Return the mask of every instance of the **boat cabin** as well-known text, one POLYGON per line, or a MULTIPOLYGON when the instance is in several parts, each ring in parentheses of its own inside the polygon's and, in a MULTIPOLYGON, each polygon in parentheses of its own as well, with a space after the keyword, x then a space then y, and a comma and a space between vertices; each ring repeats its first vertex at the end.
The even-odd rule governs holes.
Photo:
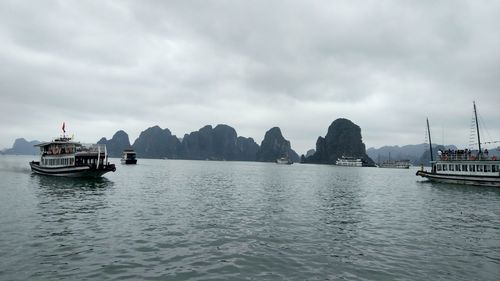
POLYGON ((71 138, 57 138, 51 142, 47 142, 36 145, 36 146, 40 147, 40 166, 45 167, 54 167, 81 166, 101 166, 107 163, 107 159, 106 147, 103 145, 96 144, 85 146, 78 142, 71 141, 71 138))
POLYGON ((500 164, 495 155, 490 157, 487 150, 480 153, 465 149, 466 150, 456 150, 438 151, 438 159, 432 163, 433 172, 441 173, 463 175, 498 175, 500 171, 500 164))

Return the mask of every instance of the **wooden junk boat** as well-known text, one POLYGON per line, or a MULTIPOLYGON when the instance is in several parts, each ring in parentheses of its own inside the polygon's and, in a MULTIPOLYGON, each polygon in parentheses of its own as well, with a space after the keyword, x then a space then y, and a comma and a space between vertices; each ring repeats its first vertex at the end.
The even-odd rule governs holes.
POLYGON ((444 151, 439 151, 437 161, 433 160, 432 144, 428 119, 427 122, 427 129, 429 138, 431 159, 431 170, 427 171, 422 168, 415 174, 433 181, 438 182, 484 186, 493 186, 500 187, 500 160, 495 156, 490 156, 487 150, 482 150, 480 138, 476 107, 475 103, 473 103, 474 112, 479 150, 475 151, 469 150, 444 151))

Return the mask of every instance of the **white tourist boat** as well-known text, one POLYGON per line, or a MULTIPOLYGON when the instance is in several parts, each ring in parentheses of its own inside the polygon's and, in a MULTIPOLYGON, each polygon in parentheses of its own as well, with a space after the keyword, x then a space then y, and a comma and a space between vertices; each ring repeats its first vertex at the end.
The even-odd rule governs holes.
POLYGON ((426 178, 432 181, 439 182, 461 184, 469 185, 490 186, 500 187, 500 160, 493 156, 488 155, 488 151, 481 148, 481 144, 477 117, 476 104, 473 104, 479 150, 474 151, 465 149, 453 151, 449 150, 438 153, 438 159, 434 161, 433 156, 431 138, 428 119, 427 126, 429 138, 431 158, 431 171, 426 171, 422 166, 421 170, 417 171, 416 175, 426 178))
POLYGON ((342 157, 337 159, 336 164, 338 166, 359 167, 362 167, 363 165, 362 160, 359 158, 342 156, 342 157))
POLYGON ((108 162, 108 158, 106 146, 101 144, 83 145, 79 142, 75 142, 70 138, 64 136, 57 138, 50 142, 41 143, 35 146, 40 147, 40 161, 31 161, 30 164, 31 169, 34 173, 55 176, 78 177, 90 177, 97 178, 108 172, 114 172, 116 169, 115 165, 108 162))
POLYGON ((292 162, 288 157, 280 157, 282 158, 278 158, 276 161, 277 164, 282 164, 289 165, 293 164, 293 160, 292 162))

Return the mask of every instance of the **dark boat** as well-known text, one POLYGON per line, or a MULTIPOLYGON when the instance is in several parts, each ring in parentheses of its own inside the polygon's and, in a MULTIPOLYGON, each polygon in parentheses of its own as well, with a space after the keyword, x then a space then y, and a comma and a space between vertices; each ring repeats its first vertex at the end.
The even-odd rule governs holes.
POLYGON ((31 170, 35 173, 44 175, 74 177, 86 177, 97 178, 108 172, 115 172, 116 168, 114 164, 109 163, 106 146, 101 144, 83 145, 78 142, 74 142, 71 138, 63 137, 51 141, 35 145, 40 147, 40 161, 34 161, 30 162, 31 170))
POLYGON ((487 150, 482 151, 479 131, 479 127, 477 119, 476 105, 473 103, 479 149, 476 151, 469 150, 443 151, 438 152, 438 159, 435 161, 433 160, 432 145, 428 119, 427 122, 427 127, 430 145, 431 163, 432 167, 430 171, 424 170, 423 167, 415 174, 428 179, 437 182, 485 186, 491 186, 500 187, 500 160, 493 156, 490 157, 487 150))
POLYGON ((123 151, 123 155, 121 159, 121 163, 124 164, 137 164, 136 153, 133 149, 126 149, 123 151))

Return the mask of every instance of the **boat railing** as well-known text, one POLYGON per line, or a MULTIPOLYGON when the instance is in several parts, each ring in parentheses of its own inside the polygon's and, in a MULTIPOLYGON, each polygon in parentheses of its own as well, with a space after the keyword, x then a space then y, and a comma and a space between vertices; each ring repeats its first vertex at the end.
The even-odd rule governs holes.
POLYGON ((439 155, 438 156, 440 160, 445 161, 455 161, 474 160, 497 160, 497 156, 491 156, 487 153, 483 152, 479 153, 475 152, 476 153, 472 152, 468 151, 470 152, 444 152, 439 155))
POLYGON ((104 153, 106 150, 106 145, 102 144, 85 144, 87 145, 83 145, 77 148, 77 152, 96 153, 101 152, 99 153, 104 153))

